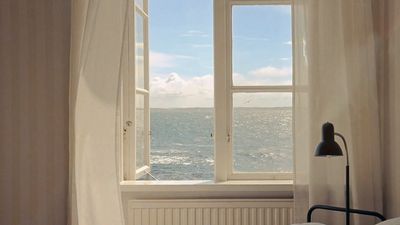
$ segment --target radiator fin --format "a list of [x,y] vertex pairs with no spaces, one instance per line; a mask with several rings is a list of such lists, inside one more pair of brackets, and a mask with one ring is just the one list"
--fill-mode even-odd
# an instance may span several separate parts
[[283,201],[259,200],[255,201],[247,200],[214,200],[209,200],[147,200],[132,200],[129,204],[128,224],[131,225],[289,225],[293,223],[293,205],[291,200]]

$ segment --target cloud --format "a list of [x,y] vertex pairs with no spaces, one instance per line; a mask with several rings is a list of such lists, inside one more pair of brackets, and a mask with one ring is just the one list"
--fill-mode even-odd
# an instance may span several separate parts
[[190,46],[193,46],[191,47],[198,48],[210,48],[213,46],[210,44],[194,44]]
[[171,73],[166,76],[157,76],[151,79],[150,84],[151,107],[160,108],[192,107],[212,107],[213,105],[214,94],[213,89],[213,76],[211,75],[197,76],[185,79],[176,73]]
[[249,41],[269,41],[269,39],[268,38],[256,37],[242,36],[236,35],[235,34],[234,39],[239,39]]
[[292,97],[291,93],[235,93],[233,99],[233,103],[234,107],[288,107],[292,106]]
[[288,45],[292,45],[292,41],[287,41],[282,44]]
[[178,60],[184,60],[193,59],[192,57],[188,56],[172,54],[151,51],[149,54],[149,56],[150,66],[153,68],[168,68],[175,67],[177,63]]
[[269,66],[265,67],[263,67],[249,72],[249,74],[250,74],[257,77],[277,78],[279,78],[291,76],[292,72],[292,69],[288,67],[282,68],[280,68]]
[[[176,73],[170,73],[168,74],[153,74],[150,83],[150,104],[152,108],[169,108],[202,107],[213,107],[214,101],[214,76],[209,74],[200,76],[186,77],[180,75]],[[253,70],[245,74],[234,73],[233,77],[235,85],[290,85],[292,72],[291,68],[281,68],[268,66]],[[255,95],[237,95],[237,101],[241,107],[274,107],[289,106],[291,102],[291,97],[287,94],[282,93],[278,94],[273,94],[257,95],[259,97],[254,97]]]
[[289,59],[291,58],[283,57],[281,58],[280,59],[280,60],[285,61],[291,60]]
[[256,69],[244,74],[234,72],[233,76],[233,80],[235,85],[290,85],[292,82],[292,70],[290,67],[286,67],[280,68],[271,66],[267,66]]
[[183,37],[208,37],[210,36],[206,33],[198,30],[189,30],[184,33],[179,36]]

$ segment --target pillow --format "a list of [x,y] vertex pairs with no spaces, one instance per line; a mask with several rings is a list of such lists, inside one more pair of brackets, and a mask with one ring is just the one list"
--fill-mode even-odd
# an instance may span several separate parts
[[398,218],[395,218],[381,222],[375,225],[400,225],[400,217],[396,217]]

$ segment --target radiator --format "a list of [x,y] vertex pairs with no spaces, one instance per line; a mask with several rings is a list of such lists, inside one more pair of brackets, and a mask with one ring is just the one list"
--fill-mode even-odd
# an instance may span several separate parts
[[128,204],[128,224],[131,225],[290,225],[293,221],[293,200],[286,200],[256,199],[193,199],[191,200],[131,200]]

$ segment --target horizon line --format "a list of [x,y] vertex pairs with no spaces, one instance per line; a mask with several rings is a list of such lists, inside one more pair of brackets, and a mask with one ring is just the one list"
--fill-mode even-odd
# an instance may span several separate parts
[[[171,107],[167,108],[161,107],[150,107],[150,109],[211,109],[216,107]],[[291,106],[285,106],[269,107],[263,107],[254,106],[250,107],[232,107],[235,108],[294,108]]]

